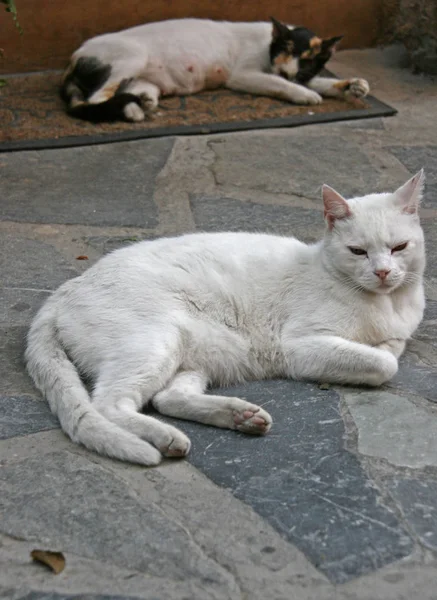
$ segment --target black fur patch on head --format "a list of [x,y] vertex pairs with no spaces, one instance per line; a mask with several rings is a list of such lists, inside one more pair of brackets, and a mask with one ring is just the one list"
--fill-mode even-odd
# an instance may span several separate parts
[[311,40],[316,39],[315,33],[304,27],[296,27],[291,30],[288,26],[272,17],[271,18],[273,27],[272,32],[272,39],[270,47],[270,57],[272,64],[275,57],[282,53],[285,53],[298,58],[303,52],[308,51],[311,47]]
[[[297,27],[291,29],[283,23],[271,17],[272,25],[273,23],[272,38],[270,46],[270,60],[272,65],[289,57],[297,58],[299,61],[299,69],[294,79],[297,83],[304,84],[320,73],[333,54],[336,44],[341,40],[343,36],[339,36],[324,40],[315,35],[313,32],[305,27]],[[287,74],[280,72],[283,77],[288,78]]]
[[64,101],[68,102],[69,98],[68,90],[71,83],[79,89],[85,101],[96,91],[102,87],[109,77],[112,69],[111,65],[105,65],[98,59],[94,57],[80,57],[77,61],[72,71],[68,74],[63,83],[61,90],[61,95]]
[[282,54],[285,54],[290,56],[294,56],[294,43],[291,34],[291,30],[284,24],[271,17],[272,25],[273,23],[272,38],[269,51],[271,64],[274,64],[275,59]]
[[310,30],[304,27],[297,27],[290,31],[294,45],[294,56],[298,57],[302,54],[310,49],[312,40],[317,39],[317,36]]
[[335,46],[344,36],[338,36],[322,41],[320,48],[311,58],[299,58],[299,70],[295,77],[295,81],[300,84],[305,84],[320,73],[322,71],[326,64],[332,56]]

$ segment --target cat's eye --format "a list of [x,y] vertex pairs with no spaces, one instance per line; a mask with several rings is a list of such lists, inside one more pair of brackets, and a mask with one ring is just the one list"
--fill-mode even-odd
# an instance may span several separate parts
[[348,249],[355,255],[367,255],[367,251],[363,249],[358,247],[354,247],[348,246]]
[[408,243],[409,242],[406,242],[392,248],[391,251],[392,253],[401,251],[405,249],[407,247]]

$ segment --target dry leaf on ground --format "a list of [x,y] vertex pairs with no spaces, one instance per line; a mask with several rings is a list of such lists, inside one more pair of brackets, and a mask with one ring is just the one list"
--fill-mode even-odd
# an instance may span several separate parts
[[64,555],[60,552],[55,552],[35,549],[31,551],[31,556],[34,560],[43,564],[50,568],[55,574],[59,574],[64,570],[66,562]]

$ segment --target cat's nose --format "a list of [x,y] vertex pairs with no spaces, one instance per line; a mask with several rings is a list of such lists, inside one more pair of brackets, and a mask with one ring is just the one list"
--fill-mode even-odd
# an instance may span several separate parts
[[373,272],[376,274],[374,275],[376,275],[383,281],[391,271],[392,270],[377,270]]

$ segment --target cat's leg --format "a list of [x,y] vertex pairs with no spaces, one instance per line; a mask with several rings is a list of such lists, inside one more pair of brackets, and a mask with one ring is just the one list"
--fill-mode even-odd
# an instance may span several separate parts
[[127,78],[121,81],[117,79],[111,79],[106,82],[104,86],[92,94],[87,101],[90,104],[99,104],[108,100],[117,94],[128,93],[137,96],[142,106],[140,106],[135,102],[131,102],[124,106],[123,111],[125,118],[129,121],[134,122],[138,122],[142,121],[152,113],[158,105],[160,90],[156,85],[137,78]]
[[108,363],[100,370],[92,395],[92,402],[94,407],[109,420],[156,447],[164,456],[177,457],[186,455],[190,448],[190,441],[181,431],[152,417],[140,413],[141,409],[156,393],[164,388],[173,377],[178,367],[176,356],[178,352],[162,343],[159,347],[151,341],[152,351],[144,351],[132,344],[136,354],[122,357],[116,364]]
[[159,412],[173,417],[200,422],[222,428],[226,428],[241,431],[245,433],[258,435],[267,433],[271,426],[272,420],[269,414],[261,408],[242,399],[234,397],[208,395],[204,393],[207,386],[207,378],[196,372],[181,372],[174,377],[167,387],[153,398],[152,403]]
[[393,377],[397,371],[398,367],[397,360],[393,354],[384,348],[379,349],[347,340],[336,336],[322,336],[314,335],[283,342],[283,351],[286,357],[288,365],[288,375],[295,379],[304,379],[331,383],[350,384],[362,384],[372,386],[379,386]]
[[366,96],[370,90],[368,82],[364,79],[355,78],[343,80],[339,80],[334,78],[315,77],[307,83],[307,87],[315,91],[324,97],[341,98],[361,98]]
[[406,345],[406,340],[393,338],[385,341],[373,347],[383,350],[386,350],[392,353],[396,358],[400,357],[405,349]]
[[318,93],[298,84],[291,82],[280,76],[256,71],[239,71],[230,75],[225,85],[227,88],[243,92],[273,97],[289,101],[298,104],[306,104],[313,105],[321,103],[322,99]]
[[[143,110],[143,119],[155,111],[158,105],[160,94],[160,89],[156,85],[141,79],[132,79],[123,89],[124,92],[133,94],[139,98],[141,102],[141,106]],[[133,104],[129,105],[133,111],[135,106],[141,108]],[[125,107],[125,115],[129,120],[129,114],[128,114]],[[133,120],[139,120],[133,115]]]

